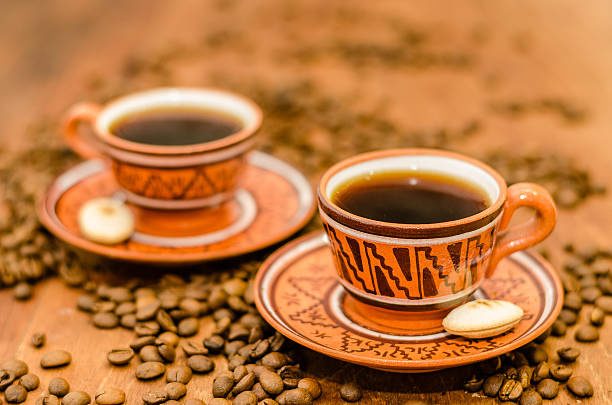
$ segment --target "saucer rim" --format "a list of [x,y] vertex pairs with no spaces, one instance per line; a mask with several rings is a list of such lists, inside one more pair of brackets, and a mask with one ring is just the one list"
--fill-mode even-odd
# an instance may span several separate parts
[[[472,354],[468,357],[456,357],[451,359],[429,360],[414,360],[382,359],[365,361],[357,355],[341,352],[312,342],[303,338],[293,330],[285,327],[277,322],[269,308],[263,304],[261,286],[264,277],[274,263],[280,258],[304,242],[325,236],[323,231],[317,230],[293,240],[278,249],[265,260],[258,270],[254,284],[254,297],[255,303],[262,317],[276,330],[292,341],[317,352],[339,360],[370,368],[392,372],[408,373],[431,372],[449,368],[468,365],[504,354],[529,343],[546,331],[552,324],[562,309],[564,292],[558,274],[551,264],[540,255],[532,250],[525,250],[514,253],[528,255],[535,259],[546,271],[558,298],[549,314],[537,328],[528,334],[522,334],[506,345],[484,352]],[[312,247],[309,251],[316,249]]]
[[[295,224],[272,238],[247,245],[237,249],[233,248],[222,250],[191,253],[185,252],[176,253],[172,252],[157,253],[143,252],[103,245],[90,241],[67,229],[50,215],[49,210],[55,208],[50,206],[50,197],[52,193],[63,187],[57,181],[62,175],[77,170],[85,164],[100,159],[89,159],[81,162],[63,172],[54,179],[36,205],[38,218],[48,231],[64,242],[71,246],[93,254],[114,260],[136,263],[164,265],[186,265],[230,258],[254,252],[284,241],[304,227],[312,218],[316,209],[316,201],[312,186],[303,173],[288,162],[261,151],[251,151],[248,158],[247,166],[255,166],[267,171],[271,171],[281,176],[292,185],[300,203],[302,202],[300,186],[308,186],[309,199],[301,218],[297,217]],[[292,169],[292,175],[299,176],[299,181],[304,183],[299,186],[282,170],[272,170],[255,162],[261,158],[273,164],[279,164]],[[79,180],[78,184],[93,174],[90,174]],[[67,189],[62,189],[59,195],[63,195]],[[108,166],[102,170],[111,170]]]

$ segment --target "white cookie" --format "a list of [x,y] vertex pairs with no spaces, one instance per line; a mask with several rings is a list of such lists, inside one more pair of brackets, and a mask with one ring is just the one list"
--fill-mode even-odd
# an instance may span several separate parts
[[520,307],[510,302],[499,300],[474,300],[461,305],[450,312],[443,320],[443,325],[446,331],[453,334],[470,338],[484,338],[498,335],[503,333],[515,326],[522,319],[524,312]]
[[80,209],[78,215],[78,222],[81,233],[88,239],[94,242],[104,244],[116,244],[124,241],[130,237],[134,231],[134,220],[132,212],[122,202],[109,198],[96,198],[85,203]]

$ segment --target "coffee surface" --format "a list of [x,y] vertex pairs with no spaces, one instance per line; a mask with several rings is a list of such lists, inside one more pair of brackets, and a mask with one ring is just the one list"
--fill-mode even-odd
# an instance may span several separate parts
[[332,202],[344,210],[361,217],[384,222],[408,224],[426,224],[451,221],[471,216],[487,208],[488,200],[484,193],[476,186],[452,177],[438,174],[415,172],[401,172],[382,172],[353,179],[337,188],[332,195]]
[[230,117],[203,110],[172,110],[162,111],[153,111],[131,116],[127,116],[114,124],[111,128],[111,132],[118,137],[129,141],[146,144],[155,145],[176,146],[197,144],[217,140],[238,132],[241,128],[240,123]]

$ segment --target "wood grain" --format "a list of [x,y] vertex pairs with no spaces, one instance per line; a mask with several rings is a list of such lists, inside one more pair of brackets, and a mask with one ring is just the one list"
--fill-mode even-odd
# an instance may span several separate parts
[[[332,2],[321,0],[244,2],[187,0],[179,2],[147,1],[116,2],[67,0],[5,3],[0,18],[0,87],[2,91],[0,139],[3,147],[18,151],[27,138],[20,135],[44,116],[56,121],[71,103],[85,99],[102,99],[126,89],[162,84],[239,86],[254,82],[264,86],[305,78],[346,103],[354,111],[377,111],[400,126],[397,130],[455,128],[476,118],[484,129],[453,148],[479,157],[496,146],[516,153],[533,151],[571,157],[595,174],[595,179],[611,188],[612,117],[608,111],[612,101],[612,55],[608,50],[612,31],[612,3],[602,0],[579,2],[570,0],[430,2],[372,1]],[[0,291],[0,361],[15,356],[28,361],[44,387],[54,375],[67,376],[73,387],[94,394],[98,388],[113,384],[128,391],[128,403],[138,403],[142,392],[162,382],[142,383],[132,378],[134,368],[110,369],[103,354],[113,347],[127,345],[132,335],[125,331],[100,332],[87,323],[87,316],[74,310],[78,293],[51,279],[37,287],[34,300],[24,303],[14,302],[9,291]],[[339,403],[338,385],[354,379],[365,389],[363,404],[401,404],[410,399],[423,399],[435,404],[494,404],[492,399],[464,393],[460,383],[469,370],[465,368],[423,375],[397,375],[351,366],[305,350],[307,372],[325,381],[322,404]],[[557,229],[544,245],[552,252],[554,265],[561,262],[561,247],[565,242],[612,244],[611,195],[592,198],[575,210],[561,210]],[[425,33],[426,49],[468,56],[468,67],[431,66],[426,69],[392,59],[402,48],[379,48],[364,59],[330,50],[328,44],[386,44],[395,41],[398,26],[407,32]],[[609,318],[597,344],[574,343],[572,328],[565,339],[551,338],[546,342],[551,351],[566,344],[577,345],[583,352],[574,372],[592,379],[596,395],[583,403],[612,404],[612,329]],[[531,102],[548,97],[565,99],[586,111],[585,121],[571,124],[554,113],[532,112],[512,118],[491,111],[491,103],[509,101]],[[171,75],[119,80],[127,59],[141,55],[160,55],[172,48],[188,50],[171,58]],[[57,371],[43,371],[37,366],[42,352],[52,348],[65,348],[73,353],[73,365]],[[189,394],[209,399],[210,377],[196,377],[189,387]],[[47,331],[48,345],[39,351],[27,345],[31,334],[38,331]],[[299,167],[307,168],[310,157],[306,153],[283,156]],[[576,399],[564,389],[553,404],[576,403]],[[42,389],[38,389],[27,401],[32,404]],[[201,332],[202,336],[211,330],[208,323]],[[303,59],[287,56],[299,51]],[[320,173],[311,172],[313,184]]]

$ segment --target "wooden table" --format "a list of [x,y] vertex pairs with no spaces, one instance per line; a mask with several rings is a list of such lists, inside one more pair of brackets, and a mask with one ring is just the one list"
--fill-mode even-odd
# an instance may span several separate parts
[[[612,3],[605,1],[501,1],[433,2],[373,1],[331,2],[322,0],[243,2],[231,0],[166,2],[141,0],[122,2],[65,0],[61,2],[14,2],[4,4],[0,19],[0,87],[3,99],[0,108],[2,144],[15,152],[25,145],[21,134],[32,124],[46,117],[55,123],[69,105],[81,99],[103,99],[127,89],[161,85],[213,85],[241,89],[256,84],[264,87],[304,79],[346,104],[348,111],[377,111],[404,131],[432,131],[438,128],[458,128],[477,118],[482,130],[452,147],[479,157],[498,146],[516,153],[532,151],[570,157],[594,174],[596,180],[612,189],[611,166],[612,53],[608,52],[612,35]],[[29,362],[45,386],[54,375],[66,376],[74,388],[92,393],[106,385],[116,385],[128,392],[128,403],[139,403],[142,392],[162,382],[142,383],[131,377],[133,370],[109,368],[102,353],[131,339],[130,331],[103,332],[89,325],[87,316],[74,310],[78,291],[68,289],[55,279],[37,285],[35,298],[25,303],[14,302],[9,291],[0,291],[0,361],[16,356]],[[410,399],[423,399],[435,404],[493,404],[493,399],[464,393],[460,384],[469,369],[456,369],[421,375],[397,375],[356,367],[305,350],[307,372],[324,381],[324,394],[318,403],[339,403],[338,385],[354,378],[365,390],[362,403],[401,404]],[[612,244],[611,195],[591,198],[575,210],[561,210],[556,231],[544,244],[552,253],[552,261],[559,266],[561,247],[565,242]],[[574,373],[589,377],[595,388],[595,396],[584,403],[612,404],[612,326],[604,326],[599,343],[576,344],[572,328],[565,339],[549,338],[546,344],[551,351],[566,344],[575,344],[584,352]],[[564,100],[587,112],[585,120],[571,123],[555,114],[535,111],[510,118],[491,109],[492,103],[509,101],[529,104],[550,97]],[[57,371],[42,371],[37,364],[41,353],[28,345],[31,333],[47,331],[49,348],[68,348],[76,359],[70,367]],[[314,184],[321,170],[311,170],[306,156],[289,150],[282,156],[308,172]],[[209,398],[211,376],[197,377],[189,386],[189,393]],[[140,58],[149,61],[148,71],[136,78],[129,74]],[[410,47],[424,49],[428,62],[410,59]],[[553,404],[576,403],[564,388]],[[206,324],[199,334],[207,335],[213,325]],[[307,136],[320,137],[333,136],[314,132]],[[41,389],[27,401],[33,404]]]

